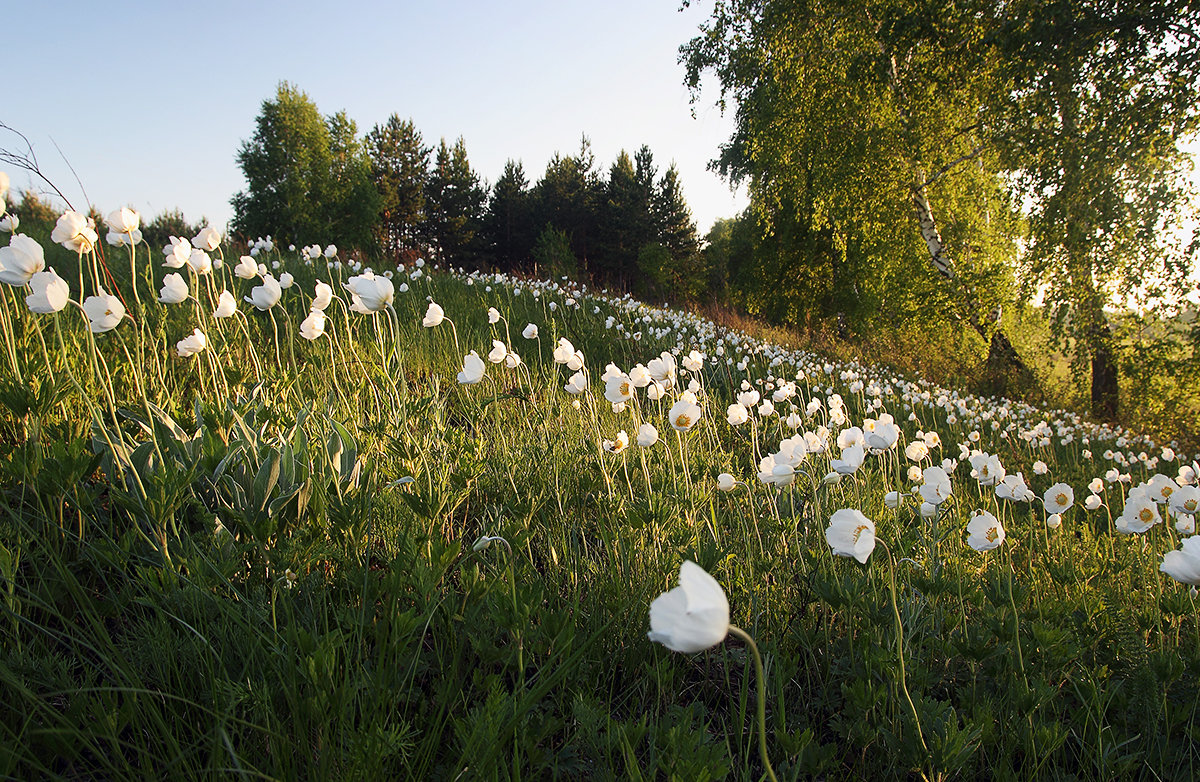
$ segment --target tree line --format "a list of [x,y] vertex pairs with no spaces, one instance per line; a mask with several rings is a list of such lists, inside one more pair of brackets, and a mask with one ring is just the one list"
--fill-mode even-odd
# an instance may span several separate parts
[[[1188,0],[969,0],[930,4],[888,0],[729,0],[721,3],[679,54],[695,96],[704,78],[713,76],[720,85],[720,105],[735,112],[736,130],[720,150],[715,165],[733,181],[747,183],[751,197],[750,221],[726,224],[714,239],[729,259],[736,297],[746,309],[773,320],[800,323],[811,317],[842,317],[862,331],[903,322],[926,322],[979,335],[998,364],[1017,362],[1000,316],[1003,305],[1038,302],[1081,374],[1090,370],[1092,413],[1109,421],[1117,415],[1118,377],[1146,354],[1121,324],[1145,332],[1144,323],[1173,319],[1190,287],[1197,247],[1186,229],[1194,209],[1187,176],[1192,165],[1179,144],[1200,129],[1200,8]],[[1183,362],[1194,361],[1200,335],[1194,328],[1190,346],[1172,337],[1164,348]],[[1115,310],[1135,315],[1115,320]]]
[[709,270],[674,164],[660,171],[648,146],[642,145],[632,156],[623,150],[606,170],[599,166],[585,135],[575,155],[554,154],[538,182],[531,182],[521,162],[510,159],[494,183],[488,184],[470,164],[464,139],[428,145],[414,123],[395,114],[360,137],[355,122],[342,111],[325,117],[306,93],[285,82],[263,103],[251,138],[243,143],[236,157],[248,186],[232,198],[234,231],[249,239],[267,235],[291,243],[330,242],[399,260],[425,256],[464,266],[549,275],[585,276],[596,282],[650,296],[686,300],[702,299],[724,284],[722,270]]

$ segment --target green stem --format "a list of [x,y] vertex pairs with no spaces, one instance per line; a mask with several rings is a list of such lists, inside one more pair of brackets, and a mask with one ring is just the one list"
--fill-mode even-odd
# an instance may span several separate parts
[[750,635],[740,628],[734,625],[730,625],[729,632],[746,643],[750,649],[754,658],[757,681],[757,713],[759,729],[759,747],[761,759],[769,779],[773,782],[777,782],[777,778],[769,759],[767,749],[765,718],[765,702],[766,698],[765,683],[765,678],[761,656],[756,644]]

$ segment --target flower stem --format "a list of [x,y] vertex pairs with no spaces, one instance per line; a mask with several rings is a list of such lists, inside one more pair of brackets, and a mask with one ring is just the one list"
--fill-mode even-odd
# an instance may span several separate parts
[[757,681],[757,713],[759,729],[759,747],[761,759],[769,779],[773,782],[778,782],[768,756],[767,749],[765,719],[765,678],[761,656],[756,644],[750,635],[737,626],[730,625],[729,632],[745,642],[751,650],[754,659]]

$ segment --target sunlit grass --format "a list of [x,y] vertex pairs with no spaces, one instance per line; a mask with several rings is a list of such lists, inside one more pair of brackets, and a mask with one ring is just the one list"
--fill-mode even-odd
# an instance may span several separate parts
[[[782,349],[688,316],[564,283],[407,267],[361,291],[359,310],[345,284],[365,271],[333,256],[261,248],[243,279],[229,247],[212,248],[213,272],[163,268],[164,253],[138,245],[57,269],[79,304],[102,285],[122,297],[130,317],[96,335],[78,306],[35,315],[19,287],[2,287],[6,354],[0,358],[3,511],[0,524],[2,774],[9,777],[492,778],[758,778],[762,776],[753,657],[738,639],[695,654],[674,654],[647,639],[649,605],[692,559],[728,594],[731,621],[755,639],[764,657],[766,752],[779,778],[1190,778],[1195,775],[1199,627],[1193,593],[1160,571],[1165,553],[1178,549],[1190,521],[1161,494],[1149,501],[1163,519],[1144,532],[1118,533],[1128,496],[1196,483],[1188,460],[1141,438],[1003,400],[983,400],[877,369]],[[863,513],[880,548],[835,550],[825,530],[840,510]],[[317,282],[331,286],[323,332],[308,340],[299,329],[320,299]],[[1042,495],[1063,481],[1075,499],[1051,528]],[[158,303],[165,273],[180,273],[190,294],[178,304]],[[987,512],[1005,532],[982,529],[985,552],[968,545],[968,522]],[[990,481],[1022,473],[1008,493],[1033,500],[1001,500]],[[254,290],[287,273],[293,284],[271,298]],[[205,347],[184,358],[179,343],[200,329]],[[670,415],[689,388],[700,414]],[[234,296],[237,313],[215,318],[222,290]],[[729,405],[745,402],[746,422],[730,424]],[[936,466],[946,471],[950,492],[932,489]],[[629,373],[629,395],[603,378]],[[637,444],[644,423],[660,434],[652,444]],[[463,357],[473,350],[483,359],[483,377]]]

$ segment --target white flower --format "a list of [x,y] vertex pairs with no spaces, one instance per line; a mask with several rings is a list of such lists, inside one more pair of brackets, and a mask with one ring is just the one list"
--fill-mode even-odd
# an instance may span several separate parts
[[51,241],[60,244],[66,248],[80,254],[90,252],[99,239],[92,220],[74,211],[67,211],[59,217],[51,235]]
[[989,512],[983,511],[977,511],[967,525],[968,543],[974,550],[982,552],[999,547],[1005,539],[1005,532],[999,520]]
[[659,440],[659,431],[651,424],[647,422],[642,424],[639,428],[637,436],[637,443],[640,447],[647,448],[652,446]]
[[12,237],[8,246],[0,248],[0,282],[14,286],[24,286],[38,273],[45,269],[44,250],[37,241],[23,234],[17,234]]
[[1183,539],[1180,550],[1166,552],[1159,570],[1179,582],[1194,585],[1200,585],[1200,536],[1194,536]]
[[576,350],[571,342],[565,338],[560,338],[553,352],[553,358],[557,364],[565,364],[576,354]]
[[280,287],[285,290],[291,288],[294,283],[294,276],[288,272],[283,272],[279,278]]
[[213,263],[209,255],[204,250],[195,249],[189,255],[187,264],[193,272],[199,275],[212,273]]
[[89,297],[82,303],[82,307],[89,320],[90,330],[94,333],[104,333],[116,327],[124,317],[126,313],[125,307],[118,298],[106,293],[102,287],[96,295]]
[[270,275],[265,275],[262,284],[253,288],[250,295],[244,299],[263,312],[269,310],[278,303],[282,295],[282,290],[278,281]]
[[441,324],[445,318],[444,310],[439,305],[434,302],[430,302],[425,315],[422,321],[422,325],[427,328],[432,328]]
[[213,317],[218,319],[231,317],[235,313],[237,305],[235,297],[227,290],[223,290],[219,296],[217,308],[213,311]]
[[1088,511],[1093,511],[1099,508],[1102,504],[1102,499],[1097,494],[1091,494],[1084,500],[1084,506]]
[[344,286],[351,294],[352,299],[350,309],[361,314],[366,314],[380,311],[392,305],[395,293],[392,281],[384,277],[378,277],[368,270],[361,274],[350,278]]
[[907,459],[914,462],[920,462],[928,456],[929,452],[928,447],[923,440],[914,440],[907,445],[904,452]]
[[890,491],[885,494],[884,501],[885,506],[890,509],[896,509],[901,505],[902,499],[902,495],[897,491]]
[[1131,491],[1121,515],[1115,520],[1115,529],[1122,534],[1130,534],[1144,532],[1162,521],[1154,500],[1145,496],[1135,496]]
[[995,491],[997,498],[1018,502],[1030,502],[1035,496],[1026,483],[1021,472],[1010,475],[1005,475],[1001,481],[996,485]]
[[717,487],[720,491],[725,492],[731,491],[736,487],[737,483],[733,476],[728,473],[720,473],[717,478]]
[[831,469],[841,475],[847,475],[855,473],[862,465],[865,458],[865,452],[863,446],[859,444],[855,444],[843,449],[840,458],[831,460]]
[[998,456],[981,453],[975,453],[970,458],[972,469],[971,475],[976,478],[981,486],[992,486],[1004,479],[1005,471]]
[[619,431],[614,440],[604,440],[602,444],[603,450],[610,453],[618,454],[624,451],[629,446],[629,438],[625,430]]
[[177,304],[183,302],[188,298],[189,292],[187,283],[179,273],[168,273],[163,280],[163,286],[160,290],[159,301],[165,304]]
[[522,332],[523,337],[529,340],[537,339],[539,333],[538,328],[535,324],[529,323]]
[[331,286],[323,282],[319,281],[315,285],[315,297],[311,305],[311,309],[323,311],[328,307],[332,300],[333,296],[333,290]]
[[682,396],[669,411],[668,416],[671,426],[678,431],[689,431],[700,419],[702,415],[702,409],[694,401]]
[[727,420],[730,425],[735,426],[739,426],[745,423],[749,420],[749,413],[746,407],[739,403],[735,402],[727,407]]
[[105,218],[105,222],[112,231],[119,234],[130,234],[139,229],[140,225],[140,217],[136,211],[126,207],[123,207],[112,212]]
[[1047,512],[1053,514],[1060,514],[1072,507],[1074,500],[1073,488],[1064,483],[1058,483],[1048,488],[1043,497],[1044,506]]
[[184,358],[192,356],[204,350],[207,346],[207,339],[200,329],[196,328],[192,334],[179,341],[176,346],[177,355]]
[[604,397],[610,402],[614,404],[624,403],[631,399],[633,395],[633,387],[632,382],[628,375],[619,371],[614,374],[609,374],[605,381],[605,388]]
[[1189,485],[1184,485],[1175,490],[1171,495],[1169,504],[1172,510],[1179,514],[1193,515],[1200,512],[1200,488]]
[[861,563],[865,563],[874,549],[876,543],[874,523],[857,509],[841,509],[832,514],[825,536],[834,555],[854,558]]
[[495,307],[489,307],[487,314],[489,324],[494,324],[499,322],[501,315]]
[[1046,526],[1051,529],[1056,529],[1061,526],[1062,520],[1061,514],[1056,513],[1054,514],[1050,514],[1046,519]]
[[1048,467],[1044,461],[1039,460],[1034,462],[1032,467],[1034,474],[1039,476],[1047,474],[1049,470]]
[[259,273],[259,268],[257,263],[252,256],[240,256],[239,262],[233,269],[235,275],[240,278],[248,280],[256,277]]
[[586,377],[583,372],[578,371],[570,377],[568,383],[563,387],[567,392],[573,395],[578,395],[583,393],[588,388],[588,382]]
[[216,229],[206,226],[200,230],[198,234],[191,240],[193,245],[197,249],[207,251],[214,251],[221,245],[221,235]]
[[679,586],[660,595],[650,606],[650,630],[647,637],[653,642],[661,643],[671,650],[683,653],[695,653],[712,647],[722,642],[729,632],[729,604],[722,587],[702,568],[689,560],[682,564],[679,576]]
[[487,358],[491,363],[500,363],[505,360],[508,351],[506,346],[502,341],[496,340],[492,340],[492,350],[488,353]]
[[301,324],[299,331],[302,337],[310,341],[315,340],[324,334],[327,319],[324,311],[317,309],[313,309]]
[[924,484],[920,487],[920,494],[925,502],[935,505],[939,505],[951,496],[951,483],[949,477],[943,469],[935,466],[925,469],[923,473]]
[[58,312],[64,309],[69,299],[69,286],[52,268],[46,271],[41,271],[34,274],[29,281],[29,287],[33,290],[25,299],[28,308],[32,313],[47,314]]
[[9,213],[0,218],[0,231],[11,233],[16,231],[19,226],[20,221],[17,215]]
[[460,384],[475,384],[481,382],[485,374],[485,363],[478,355],[476,351],[472,350],[464,359],[464,363],[463,370],[457,375],[457,379]]

